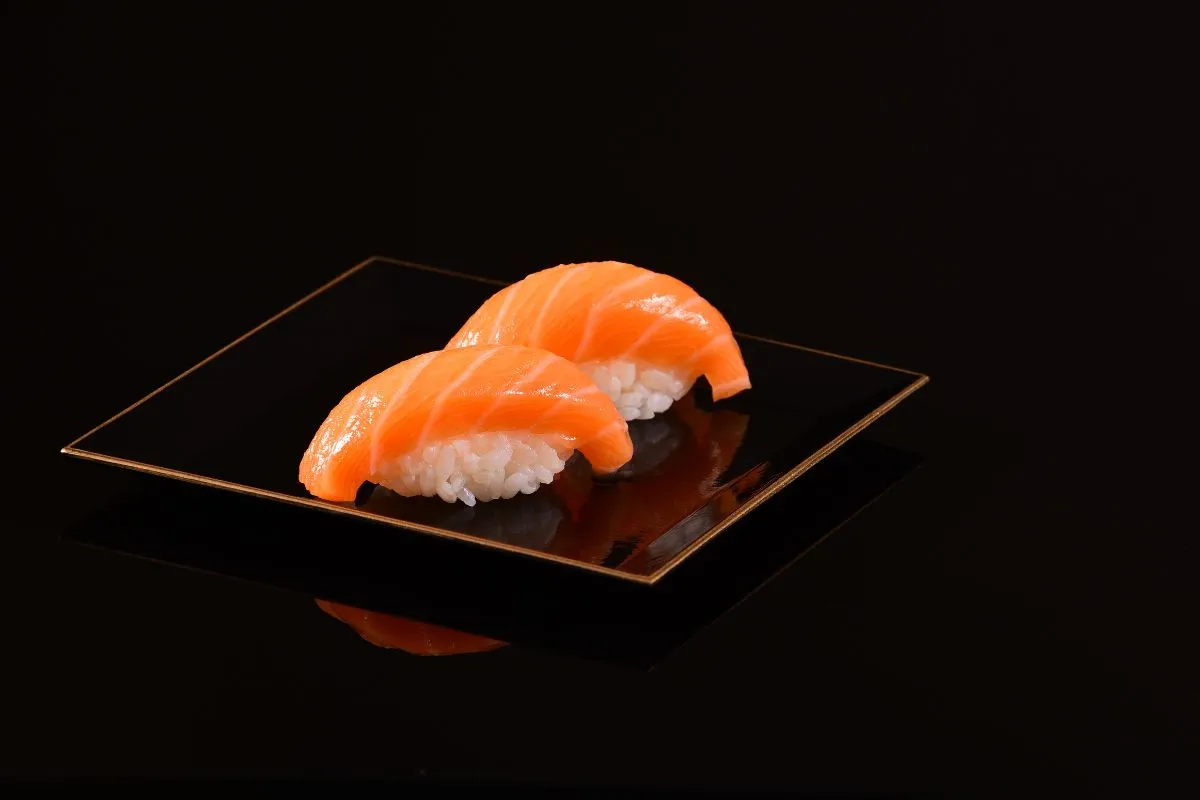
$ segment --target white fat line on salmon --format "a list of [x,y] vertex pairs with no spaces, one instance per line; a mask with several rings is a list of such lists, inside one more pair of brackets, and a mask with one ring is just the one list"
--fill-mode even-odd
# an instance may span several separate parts
[[503,321],[513,300],[517,293],[516,284],[503,290],[506,295],[502,303],[499,311],[493,323],[492,329],[484,343],[488,343],[501,344],[500,337]]
[[650,337],[669,321],[686,319],[685,312],[695,304],[704,300],[698,295],[694,295],[689,300],[677,306],[669,312],[658,317],[620,357],[622,360],[636,356],[637,350],[650,339]]
[[418,439],[415,451],[419,453],[425,446],[429,433],[438,416],[441,407],[447,396],[460,386],[484,363],[502,350],[498,348],[488,350],[478,355],[464,371],[450,384],[439,393],[432,405],[425,424]]
[[506,397],[508,392],[530,384],[552,363],[560,357],[553,354],[547,354],[524,377],[520,378],[509,387],[494,398],[492,403],[479,417],[468,433],[468,435],[479,432],[487,418],[495,411],[502,399]]
[[582,399],[595,393],[602,391],[594,383],[581,389],[573,394],[566,394],[560,398],[555,404],[541,414],[529,425],[529,429],[536,432],[536,427],[548,418],[552,418],[564,404]]
[[691,366],[695,364],[711,350],[733,340],[731,334],[723,334],[711,340],[694,353],[688,360],[687,364]]
[[612,431],[618,428],[628,430],[628,423],[623,419],[618,419],[603,428],[594,435],[585,441],[576,443],[575,449],[580,450],[590,445],[594,442],[598,441],[609,435]]
[[554,301],[564,285],[574,276],[582,272],[578,264],[567,269],[548,294],[540,309],[537,317],[531,329],[528,341],[529,345],[540,347],[540,329],[547,312],[553,305]]
[[602,297],[591,306],[585,322],[583,334],[571,360],[578,361],[582,353],[586,352],[585,348],[589,345],[594,334],[597,314],[602,308],[606,308],[611,302],[613,298],[636,287],[641,284],[656,277],[657,273],[645,272],[612,288]]
[[377,469],[379,461],[380,438],[386,427],[386,423],[397,404],[397,400],[406,393],[414,382],[433,359],[436,353],[428,353],[418,357],[422,362],[413,368],[389,400],[379,420],[374,426],[372,430],[369,465],[369,474],[373,474]]

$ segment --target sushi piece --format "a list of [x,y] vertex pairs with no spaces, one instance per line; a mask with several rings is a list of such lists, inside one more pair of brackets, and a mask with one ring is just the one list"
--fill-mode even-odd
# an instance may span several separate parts
[[725,399],[751,387],[750,380],[739,347],[727,322],[715,308],[684,283],[672,277],[624,263],[609,261],[556,266],[533,274],[499,291],[484,303],[449,342],[448,349],[490,344],[516,344],[547,349],[580,365],[612,399],[626,420],[648,419],[664,411],[686,394],[701,374],[708,378],[714,400]]
[[460,500],[468,505],[535,491],[542,484],[550,483],[574,451],[579,450],[598,474],[613,472],[630,460],[633,450],[626,423],[608,398],[583,371],[569,361],[544,350],[515,346],[487,346],[425,353],[375,375],[346,395],[323,422],[301,460],[298,477],[312,495],[331,501],[352,501],[365,481],[382,485],[403,496],[437,496],[449,503]]
[[411,619],[353,607],[330,601],[318,599],[316,603],[326,613],[350,626],[366,641],[381,648],[402,650],[414,655],[427,656],[455,655],[486,652],[506,646],[506,642]]

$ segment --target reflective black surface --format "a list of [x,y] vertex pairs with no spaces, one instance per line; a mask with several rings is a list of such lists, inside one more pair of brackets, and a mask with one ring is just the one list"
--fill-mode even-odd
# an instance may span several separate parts
[[[655,586],[621,584],[587,573],[563,572],[557,566],[431,537],[383,536],[359,519],[334,517],[322,525],[304,525],[305,509],[283,504],[264,506],[253,499],[153,477],[108,475],[116,499],[66,532],[69,540],[205,571],[267,583],[364,610],[395,614],[517,644],[531,644],[632,666],[649,667],[867,505],[917,465],[918,457],[864,439],[850,442],[801,478],[777,499],[793,521],[787,528],[740,525],[735,536],[719,537]],[[523,529],[524,521],[557,520],[556,505],[536,500],[540,492],[518,501],[511,531],[492,533],[525,542],[555,533],[551,527]],[[600,532],[593,538],[606,548],[609,540]]]
[[374,258],[73,445],[74,449],[278,495],[270,501],[302,497],[333,511],[352,507],[390,521],[418,523],[577,562],[595,564],[639,576],[653,576],[712,529],[779,490],[794,469],[923,380],[919,375],[742,336],[739,342],[755,388],[714,406],[704,381],[661,419],[632,423],[636,458],[613,480],[596,483],[578,459],[550,488],[531,498],[466,507],[432,498],[404,498],[380,488],[349,505],[311,499],[296,477],[300,455],[329,409],[362,380],[396,363],[442,346],[476,307],[495,291],[495,284]]

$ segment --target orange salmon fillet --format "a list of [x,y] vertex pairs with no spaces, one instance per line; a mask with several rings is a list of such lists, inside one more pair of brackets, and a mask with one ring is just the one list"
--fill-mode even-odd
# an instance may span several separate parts
[[714,399],[724,399],[750,387],[750,379],[739,348],[728,323],[714,307],[684,283],[672,277],[625,263],[611,261],[562,265],[537,272],[499,291],[484,303],[449,342],[448,349],[488,344],[513,344],[543,348],[579,364],[623,359],[684,374],[689,383],[704,374],[712,388]]
[[331,501],[350,501],[383,461],[404,455],[433,442],[479,432],[528,430],[536,434],[563,437],[563,443],[582,452],[596,472],[605,473],[621,468],[633,455],[627,425],[609,398],[573,363],[548,351],[520,346],[485,346],[427,353],[408,360],[375,375],[346,395],[323,422],[301,460],[298,478],[313,495]]

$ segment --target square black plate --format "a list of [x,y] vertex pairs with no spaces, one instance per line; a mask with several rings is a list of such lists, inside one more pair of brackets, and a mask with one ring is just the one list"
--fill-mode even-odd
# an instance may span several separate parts
[[831,453],[926,382],[922,374],[738,333],[754,389],[715,405],[704,382],[661,418],[630,425],[637,449],[626,478],[613,482],[593,482],[585,464],[576,459],[551,485],[531,495],[469,508],[431,498],[402,498],[380,489],[353,503],[333,503],[310,497],[296,479],[299,458],[326,414],[346,392],[369,375],[420,353],[441,348],[468,316],[503,283],[375,256],[347,271],[64,448],[69,455],[331,513],[363,518],[398,528],[517,553],[644,584],[655,583],[721,532]]

